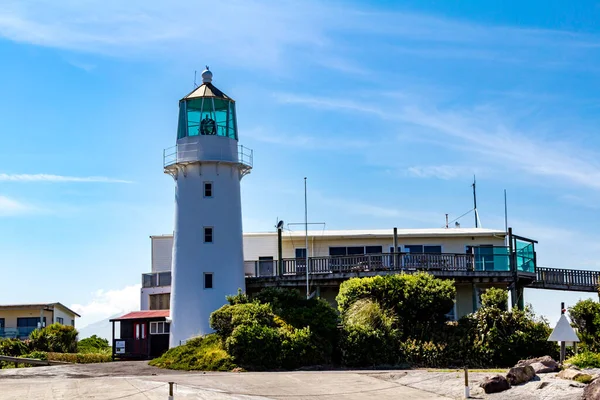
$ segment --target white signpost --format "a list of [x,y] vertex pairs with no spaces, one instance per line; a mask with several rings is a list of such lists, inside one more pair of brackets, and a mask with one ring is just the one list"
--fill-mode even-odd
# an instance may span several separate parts
[[561,305],[561,316],[556,326],[548,339],[548,341],[560,342],[560,362],[563,363],[565,359],[566,343],[569,342],[576,343],[580,341],[575,331],[571,326],[565,314],[564,301]]

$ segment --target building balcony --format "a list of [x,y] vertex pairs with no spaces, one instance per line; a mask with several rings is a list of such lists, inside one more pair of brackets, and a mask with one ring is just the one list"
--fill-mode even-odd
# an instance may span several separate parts
[[147,288],[160,287],[171,286],[171,271],[163,272],[148,273],[142,274],[142,288]]
[[[486,247],[484,251],[473,254],[421,254],[399,253],[366,254],[346,256],[308,257],[308,274],[313,275],[322,275],[361,272],[370,272],[374,273],[422,271],[445,271],[447,275],[467,273],[472,272],[480,274],[511,273],[511,263],[515,264],[519,273],[535,274],[535,259],[534,254],[528,255],[510,254],[508,247]],[[250,278],[271,277],[282,277],[306,274],[306,258],[294,258],[292,259],[249,261],[245,261],[245,275]]]

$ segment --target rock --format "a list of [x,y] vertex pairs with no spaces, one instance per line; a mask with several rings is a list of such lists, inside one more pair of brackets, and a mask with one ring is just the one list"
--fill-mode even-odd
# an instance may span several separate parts
[[564,370],[563,370],[557,374],[558,379],[559,378],[573,380],[585,380],[590,381],[592,380],[592,376],[588,374],[586,374],[582,372],[578,369],[573,368],[569,368]]
[[504,376],[497,375],[490,378],[486,377],[480,385],[481,388],[483,388],[486,394],[502,392],[503,391],[510,389],[510,384]]
[[534,368],[530,365],[522,367],[514,367],[510,369],[506,377],[511,385],[516,385],[528,382],[536,376]]
[[555,361],[551,356],[547,356],[537,358],[525,360],[521,360],[517,363],[516,367],[522,367],[530,365],[534,368],[536,374],[543,373],[556,372],[560,370],[559,363]]
[[600,380],[598,379],[597,379],[585,387],[584,391],[583,400],[600,400]]

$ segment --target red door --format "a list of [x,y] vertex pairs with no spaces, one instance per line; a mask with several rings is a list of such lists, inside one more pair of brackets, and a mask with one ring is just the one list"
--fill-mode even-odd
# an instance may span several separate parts
[[144,322],[134,322],[134,353],[145,356],[147,355],[147,345],[148,347],[147,338],[147,324]]

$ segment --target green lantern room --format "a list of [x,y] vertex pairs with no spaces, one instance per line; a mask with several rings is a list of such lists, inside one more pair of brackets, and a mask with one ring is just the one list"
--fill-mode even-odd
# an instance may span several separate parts
[[231,139],[238,140],[235,108],[235,101],[222,92],[212,84],[212,72],[207,69],[202,73],[203,83],[189,94],[180,100],[179,109],[178,139],[189,137],[205,135],[227,137]]

